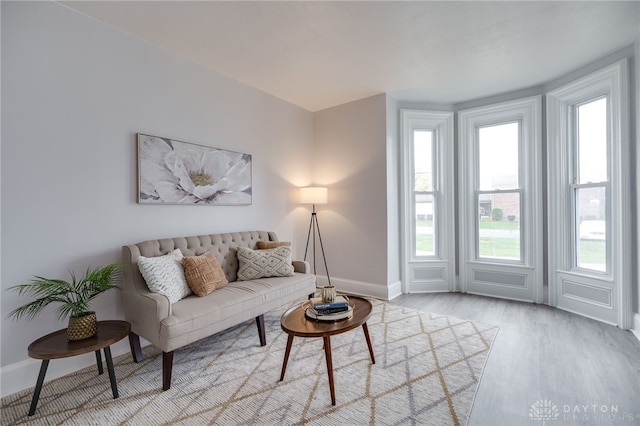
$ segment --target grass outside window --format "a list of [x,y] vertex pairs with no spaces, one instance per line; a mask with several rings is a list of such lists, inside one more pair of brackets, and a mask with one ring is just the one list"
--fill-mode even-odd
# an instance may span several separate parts
[[[480,251],[492,257],[501,258],[520,258],[519,247],[517,238],[512,238],[480,237]],[[580,244],[581,262],[588,264],[605,264],[604,254],[606,251],[606,244],[604,240],[591,240],[581,239]],[[480,229],[503,230],[517,230],[519,227],[519,222],[515,221],[480,221]],[[416,236],[416,251],[418,254],[426,252],[433,252],[433,234],[422,234],[418,233]],[[433,227],[433,221],[423,220],[418,220],[416,223],[417,228],[424,227]],[[499,244],[495,243],[498,238],[502,242]]]

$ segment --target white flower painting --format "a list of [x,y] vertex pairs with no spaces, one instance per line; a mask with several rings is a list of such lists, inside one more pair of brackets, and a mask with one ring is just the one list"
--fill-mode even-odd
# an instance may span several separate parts
[[150,204],[238,205],[246,205],[252,203],[251,155],[224,150],[138,133],[138,143],[139,203]]

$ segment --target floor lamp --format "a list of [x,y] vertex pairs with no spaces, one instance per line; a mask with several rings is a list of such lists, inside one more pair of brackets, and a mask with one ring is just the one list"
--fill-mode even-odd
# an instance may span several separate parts
[[316,254],[315,250],[316,246],[316,233],[318,237],[329,284],[330,286],[331,283],[324,250],[318,221],[315,209],[316,204],[327,204],[327,187],[304,187],[300,189],[300,204],[312,204],[312,210],[305,250],[304,259],[306,262],[309,243],[312,239],[313,249],[313,267],[314,275],[316,275]]

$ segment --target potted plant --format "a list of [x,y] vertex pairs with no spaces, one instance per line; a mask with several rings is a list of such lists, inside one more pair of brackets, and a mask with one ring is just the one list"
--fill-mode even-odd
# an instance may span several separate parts
[[8,316],[17,320],[24,316],[31,320],[51,303],[57,303],[61,305],[57,308],[58,318],[62,320],[69,316],[67,334],[68,340],[80,340],[91,337],[97,333],[97,319],[95,313],[90,307],[90,301],[100,294],[112,288],[120,288],[113,282],[119,278],[121,270],[119,263],[113,263],[106,266],[95,269],[88,268],[83,278],[78,281],[74,273],[70,271],[71,281],[67,281],[36,276],[30,283],[17,285],[9,288],[9,290],[17,291],[19,295],[28,294],[36,298],[32,301],[13,310]]

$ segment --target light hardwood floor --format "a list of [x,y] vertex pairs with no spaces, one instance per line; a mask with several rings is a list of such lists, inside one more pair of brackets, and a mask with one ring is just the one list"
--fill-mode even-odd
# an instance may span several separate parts
[[547,401],[557,409],[544,415],[547,426],[573,425],[640,425],[640,341],[630,332],[544,305],[532,304],[457,293],[406,294],[393,299],[390,303],[429,312],[498,325],[500,330],[495,340],[482,377],[468,425],[543,426],[543,419],[532,420],[529,415],[533,414],[532,406]]

